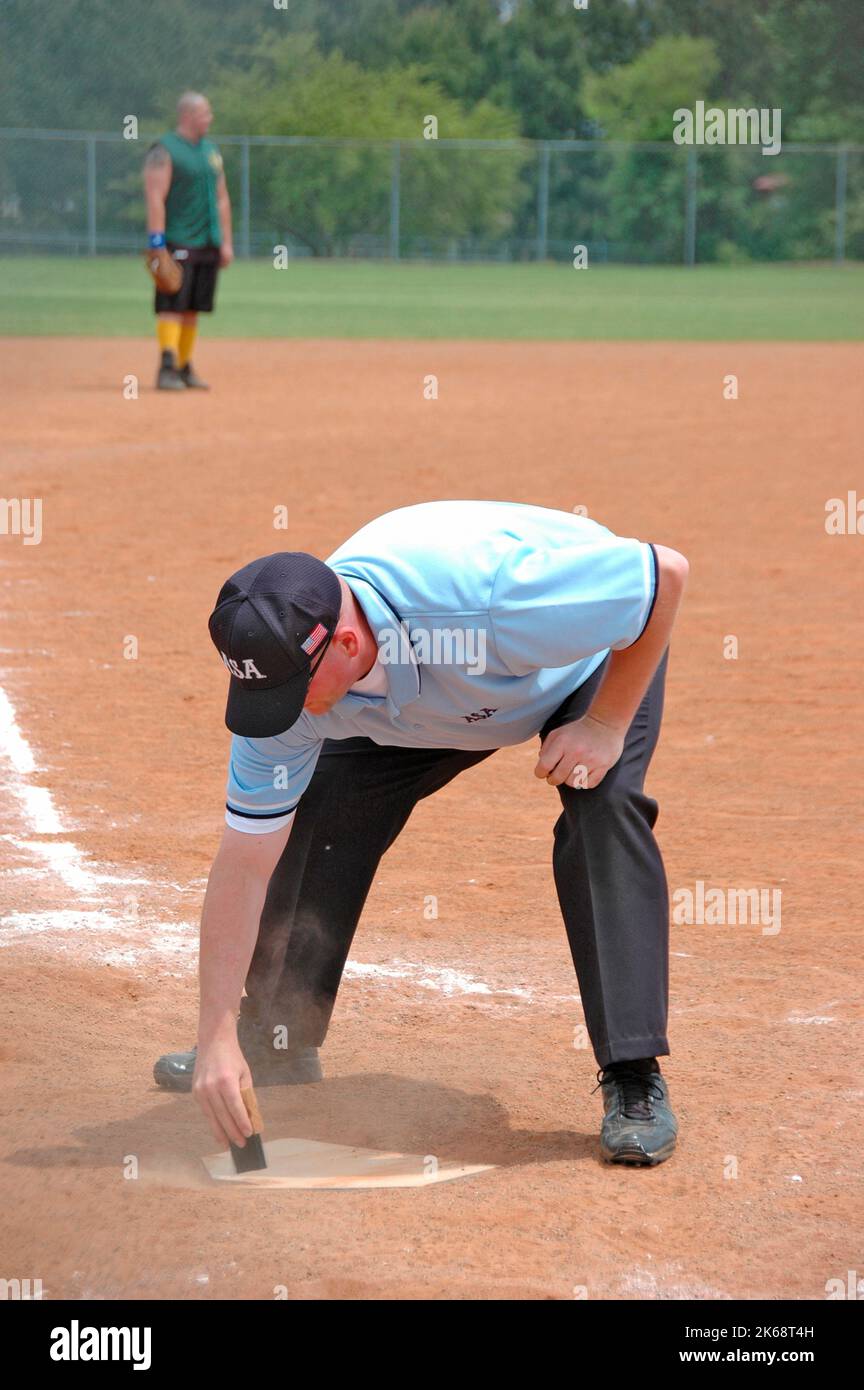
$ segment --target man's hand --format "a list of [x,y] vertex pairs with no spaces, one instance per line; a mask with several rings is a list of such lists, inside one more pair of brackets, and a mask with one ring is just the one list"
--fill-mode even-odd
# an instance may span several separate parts
[[621,756],[626,731],[604,723],[586,713],[582,718],[552,731],[542,743],[534,774],[537,778],[545,779],[550,786],[568,785],[584,789],[594,789]]
[[252,956],[269,878],[288,840],[291,822],[281,830],[263,834],[245,834],[227,826],[210,873],[202,915],[199,971],[201,988],[198,1030],[198,1052],[192,1090],[218,1140],[243,1144],[244,1137],[252,1132],[239,1090],[251,1084],[251,1075],[238,1043],[236,1022],[243,985]]
[[225,268],[231,265],[234,259],[234,251],[231,243],[223,244],[220,250],[220,267]]
[[246,1139],[253,1131],[240,1091],[252,1085],[251,1073],[240,1049],[235,1028],[232,1035],[212,1042],[204,1049],[198,1049],[193,1085],[193,1093],[204,1114],[217,1141],[225,1147],[231,1142],[243,1148]]

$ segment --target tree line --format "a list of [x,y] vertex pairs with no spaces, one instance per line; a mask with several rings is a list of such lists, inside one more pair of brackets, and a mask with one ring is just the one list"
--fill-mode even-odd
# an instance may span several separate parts
[[[784,141],[864,141],[860,56],[864,48],[864,6],[857,0],[632,0],[527,0],[147,0],[71,0],[56,6],[6,0],[0,8],[0,126],[118,130],[128,114],[152,135],[172,124],[176,94],[186,87],[206,90],[217,114],[213,133],[417,139],[431,113],[440,138],[665,141],[670,156],[637,151],[554,159],[549,173],[550,242],[593,236],[629,249],[627,258],[678,259],[684,162],[672,144],[673,111],[702,100],[720,107],[780,108]],[[731,147],[699,162],[699,259],[821,255],[831,239],[834,170],[822,159],[786,162],[778,178]],[[529,248],[536,227],[538,166],[532,153],[480,157],[442,150],[414,154],[402,167],[402,234],[439,248],[447,241]],[[389,213],[390,163],[376,150],[333,148],[332,153],[298,149],[287,161],[255,155],[252,192],[262,238],[289,237],[315,254],[340,254],[359,231],[381,238]],[[848,229],[851,253],[864,255],[864,171],[852,159]],[[131,175],[118,173],[111,190],[120,223],[140,215],[131,202]],[[0,192],[37,178],[9,153],[0,158]]]

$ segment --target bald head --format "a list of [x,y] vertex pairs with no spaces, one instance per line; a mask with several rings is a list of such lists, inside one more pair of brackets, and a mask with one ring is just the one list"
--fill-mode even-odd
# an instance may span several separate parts
[[178,100],[177,107],[178,118],[182,118],[185,114],[196,107],[208,104],[207,99],[202,93],[189,90],[182,93]]
[[180,97],[177,104],[177,130],[180,135],[191,141],[197,141],[207,134],[213,117],[209,101],[202,93],[189,90],[184,92]]

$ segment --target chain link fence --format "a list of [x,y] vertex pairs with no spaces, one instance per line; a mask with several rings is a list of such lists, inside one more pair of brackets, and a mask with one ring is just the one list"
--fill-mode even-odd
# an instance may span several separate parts
[[[667,143],[628,144],[594,141],[373,141],[309,137],[219,136],[233,208],[236,250],[240,256],[270,256],[283,245],[291,256],[521,261],[572,260],[577,246],[587,247],[589,261],[625,264],[864,259],[864,146],[787,145],[774,157],[747,146],[680,147]],[[95,255],[136,251],[144,243],[142,160],[155,135],[129,139],[118,133],[0,129],[0,253]]]

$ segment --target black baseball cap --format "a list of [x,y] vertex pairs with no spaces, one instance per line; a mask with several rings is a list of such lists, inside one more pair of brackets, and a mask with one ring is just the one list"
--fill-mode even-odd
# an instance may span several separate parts
[[225,721],[232,732],[245,737],[272,737],[292,727],[302,710],[311,678],[322,658],[337,626],[342,600],[341,586],[337,574],[318,558],[304,552],[282,552],[257,559],[234,573],[223,586],[209,620],[210,637],[231,675]]

